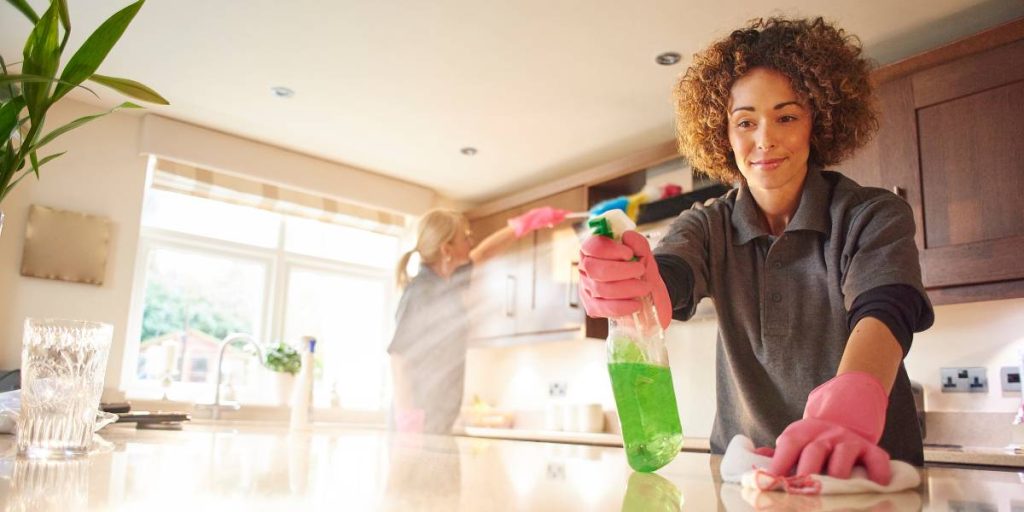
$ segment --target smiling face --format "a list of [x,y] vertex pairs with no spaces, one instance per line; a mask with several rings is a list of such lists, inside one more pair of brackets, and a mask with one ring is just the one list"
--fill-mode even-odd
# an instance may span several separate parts
[[812,112],[793,90],[787,77],[779,72],[763,68],[755,68],[737,80],[731,89],[729,108],[729,139],[737,166],[755,197],[779,194],[791,194],[800,190],[807,172],[812,122]]

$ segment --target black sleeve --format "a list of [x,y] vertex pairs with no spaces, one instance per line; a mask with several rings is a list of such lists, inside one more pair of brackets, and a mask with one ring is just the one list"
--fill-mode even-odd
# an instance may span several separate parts
[[928,303],[918,290],[908,285],[896,284],[880,286],[866,291],[856,297],[848,314],[848,324],[851,331],[863,317],[874,317],[886,325],[900,344],[905,358],[910,349],[914,332],[924,331],[934,323],[934,312]]
[[679,320],[687,320],[685,313],[689,310],[693,295],[693,273],[691,268],[682,258],[669,254],[656,254],[655,258],[660,275],[666,286],[673,309],[673,318]]

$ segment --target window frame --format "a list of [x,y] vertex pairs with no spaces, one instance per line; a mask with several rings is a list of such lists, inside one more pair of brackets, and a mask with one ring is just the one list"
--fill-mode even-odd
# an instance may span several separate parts
[[[374,267],[292,252],[285,250],[287,215],[279,212],[277,247],[267,248],[145,225],[140,226],[138,247],[133,277],[129,317],[125,348],[122,357],[122,368],[120,387],[127,397],[145,400],[159,398],[163,393],[163,389],[158,382],[139,380],[137,373],[149,258],[154,250],[163,249],[180,250],[204,253],[212,256],[244,259],[265,264],[262,312],[263,318],[257,340],[266,348],[268,340],[282,339],[287,311],[287,295],[291,270],[296,268],[379,280],[388,284],[394,278],[390,269]],[[174,381],[170,392],[179,395],[187,394],[187,401],[198,403],[209,403],[213,401],[212,387],[209,383],[197,384]],[[389,366],[384,363],[381,374],[383,395],[381,399],[382,407],[377,412],[363,409],[342,409],[342,413],[373,414],[386,412],[392,391]],[[397,291],[394,286],[385,286],[387,311],[393,311],[397,298]],[[384,332],[391,332],[394,326],[394,315],[383,314]],[[393,234],[398,241],[396,248],[400,252],[402,237],[398,234]],[[382,340],[385,349],[388,340]]]

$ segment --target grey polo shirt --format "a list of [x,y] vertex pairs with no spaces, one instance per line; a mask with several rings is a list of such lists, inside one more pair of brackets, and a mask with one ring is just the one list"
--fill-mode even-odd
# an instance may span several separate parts
[[412,383],[411,396],[413,406],[425,410],[425,431],[429,433],[447,434],[460,413],[463,391],[469,321],[464,299],[472,271],[472,264],[467,264],[455,271],[447,281],[424,264],[404,290],[397,309],[395,333],[387,350],[389,354],[402,355],[406,364],[406,378]]
[[[923,289],[912,212],[906,202],[886,190],[862,187],[839,173],[810,168],[797,210],[781,237],[772,237],[746,184],[705,205],[698,204],[678,216],[654,252],[679,257],[692,269],[693,285],[689,293],[676,291],[675,318],[690,319],[699,300],[708,296],[714,301],[719,327],[716,352],[717,410],[711,440],[712,452],[722,454],[733,435],[745,434],[758,446],[773,446],[777,437],[792,422],[801,418],[809,392],[835,375],[849,336],[848,311],[858,295],[880,286],[906,284],[922,294],[927,308],[931,308]],[[923,465],[923,447],[907,373],[902,362],[890,396],[885,428],[880,444],[895,459]]]

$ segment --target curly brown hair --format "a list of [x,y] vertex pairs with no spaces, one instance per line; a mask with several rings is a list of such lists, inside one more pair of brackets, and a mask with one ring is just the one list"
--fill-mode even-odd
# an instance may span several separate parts
[[859,39],[821,19],[795,19],[773,18],[753,20],[747,25],[695,55],[692,64],[677,83],[674,92],[678,144],[681,152],[695,168],[722,182],[730,182],[741,177],[728,138],[728,106],[732,85],[752,68],[762,67],[778,71],[789,78],[792,88],[813,113],[809,163],[825,166],[833,165],[845,159],[869,141],[878,127],[869,75],[871,64],[863,57]]

